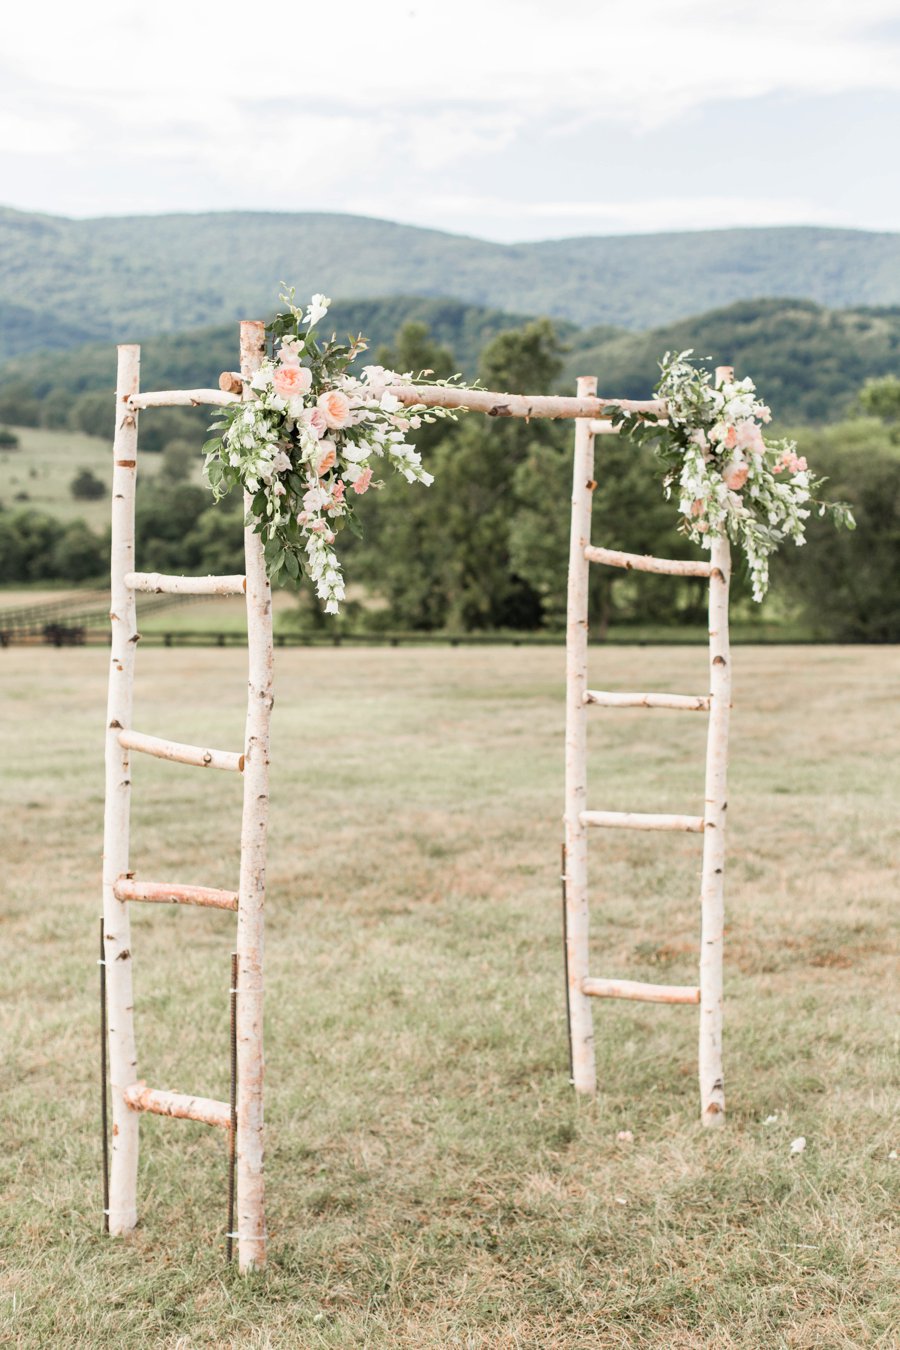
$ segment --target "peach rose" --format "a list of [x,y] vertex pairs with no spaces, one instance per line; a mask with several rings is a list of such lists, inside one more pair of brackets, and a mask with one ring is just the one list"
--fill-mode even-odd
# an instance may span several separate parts
[[336,463],[336,449],[334,444],[327,440],[324,444],[324,449],[318,462],[317,467],[317,474],[320,478]]
[[286,399],[305,395],[311,387],[312,377],[311,371],[306,367],[291,365],[277,367],[273,377],[273,385],[277,394]]
[[334,430],[348,426],[351,421],[351,413],[349,400],[341,391],[334,389],[323,392],[317,400],[317,407],[321,410],[328,428]]
[[747,465],[733,464],[726,467],[723,473],[723,480],[727,488],[731,491],[738,491],[743,487],[747,480],[749,472],[749,468]]

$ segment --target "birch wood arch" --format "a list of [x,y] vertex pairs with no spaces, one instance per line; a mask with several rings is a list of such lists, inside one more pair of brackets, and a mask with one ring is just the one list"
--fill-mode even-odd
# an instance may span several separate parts
[[[125,1235],[137,1224],[137,1174],[140,1114],[201,1121],[222,1130],[237,1174],[236,1224],[225,1236],[236,1241],[241,1272],[262,1269],[266,1263],[263,1069],[264,937],[270,720],[273,703],[273,642],[271,595],[260,538],[249,526],[244,531],[245,574],[219,577],[170,576],[136,570],[134,520],[140,410],[168,406],[227,406],[250,396],[249,383],[265,355],[265,327],[257,321],[240,324],[240,373],[224,372],[217,388],[141,392],[139,346],[119,346],[113,454],[111,573],[111,645],[106,728],[106,793],[103,864],[103,956],[113,1146],[105,1217],[110,1234]],[[664,403],[597,397],[595,379],[581,378],[574,397],[536,396],[439,386],[387,385],[399,403],[471,410],[489,417],[575,420],[575,438],[567,617],[564,896],[566,982],[572,1077],[577,1092],[595,1091],[591,997],[700,1005],[700,1113],[705,1125],[724,1122],[721,1050],[724,835],[730,671],[727,612],[730,559],[727,540],[714,540],[711,559],[688,564],[615,552],[593,544],[590,532],[595,437],[618,434],[608,414],[615,408],[665,417]],[[232,993],[235,1032],[230,1103],[148,1086],[140,1079],[134,1029],[129,904],[138,902],[188,904],[236,911],[236,959]],[[589,976],[588,950],[587,834],[599,826],[703,833],[699,986],[658,986]],[[147,735],[133,726],[133,691],[138,637],[136,596],[143,592],[245,596],[248,634],[248,695],[244,745],[226,750],[187,745]],[[674,575],[702,575],[710,582],[710,689],[702,694],[614,693],[588,688],[587,569],[595,563]],[[236,891],[135,877],[129,847],[132,753],[148,754],[180,765],[223,770],[241,776],[243,802],[239,877]],[[693,816],[652,815],[587,809],[587,717],[595,706],[635,706],[707,712],[710,716],[704,812]]]

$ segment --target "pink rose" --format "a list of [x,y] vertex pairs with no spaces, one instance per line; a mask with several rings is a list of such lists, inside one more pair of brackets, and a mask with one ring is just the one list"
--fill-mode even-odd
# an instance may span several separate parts
[[336,505],[340,505],[343,502],[345,493],[345,485],[343,480],[338,480],[334,485],[332,492],[333,501]]
[[747,419],[736,423],[736,442],[738,447],[745,450],[749,450],[761,456],[765,450],[765,446],[760,428],[754,421]]
[[316,439],[320,439],[328,429],[321,409],[315,407],[302,410],[298,420],[304,423],[308,432]]
[[367,466],[352,485],[354,491],[360,495],[364,494],[368,489],[372,480],[373,472],[371,468]]
[[318,462],[317,467],[317,474],[320,478],[336,463],[336,449],[333,442],[328,441],[324,443],[324,449]]
[[323,392],[317,400],[317,405],[323,416],[328,428],[334,430],[348,426],[352,420],[349,400],[341,391],[334,389]]
[[278,354],[278,359],[283,366],[299,366],[298,338],[285,338],[282,341]]
[[308,368],[294,365],[288,365],[277,368],[273,377],[273,385],[277,394],[286,399],[296,396],[303,396],[309,391],[312,381],[312,374]]
[[726,449],[735,449],[737,442],[737,436],[735,427],[733,425],[729,425],[726,430],[726,434],[723,443]]
[[727,488],[731,491],[738,491],[743,487],[747,480],[749,473],[749,467],[744,464],[731,464],[724,469],[723,474],[723,480]]

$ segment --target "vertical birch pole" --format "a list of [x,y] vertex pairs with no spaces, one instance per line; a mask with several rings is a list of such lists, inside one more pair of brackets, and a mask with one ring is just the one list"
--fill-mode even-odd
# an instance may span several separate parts
[[114,896],[114,885],[129,870],[130,782],[130,753],[117,742],[119,730],[131,727],[135,652],[137,640],[135,593],[125,585],[125,575],[134,569],[134,513],[138,414],[129,408],[129,399],[139,392],[140,348],[135,345],[119,345],[118,352],[111,529],[111,648],[105,746],[105,803],[103,861],[104,945],[107,983],[109,1058],[112,1116],[112,1147],[109,1204],[109,1234],[120,1235],[131,1231],[137,1222],[136,1199],[139,1115],[125,1104],[124,1092],[138,1079],[133,1017],[132,966],[129,907]]
[[[585,698],[588,685],[588,609],[589,565],[584,552],[590,541],[594,459],[594,441],[589,419],[577,419],[575,425],[572,508],[567,597],[566,662],[565,857],[566,946],[568,979],[570,1034],[573,1082],[576,1092],[594,1093],[596,1085],[592,1011],[589,998],[582,991],[582,981],[589,975],[589,931],[586,827],[581,823],[580,814],[586,809],[586,742],[587,724]],[[579,399],[596,394],[596,378],[580,377],[576,385]]]
[[[709,600],[710,682],[711,701],[706,760],[704,838],[701,896],[699,1075],[702,1125],[719,1128],[726,1123],[723,1066],[723,985],[724,885],[729,720],[731,701],[731,666],[728,611],[731,558],[729,541],[725,535],[712,540]],[[716,384],[732,379],[733,372],[728,366],[716,369]]]
[[[269,729],[273,698],[273,653],[271,587],[267,577],[261,537],[248,525],[244,531],[249,668],[237,940],[238,971],[237,990],[237,1221],[239,1268],[243,1273],[266,1265],[266,1233],[264,1203],[263,1079],[264,914],[269,787]],[[261,322],[244,322],[240,326],[241,373],[248,382],[258,369],[265,354],[265,328]],[[245,493],[245,509],[250,509],[251,497]],[[245,387],[245,398],[253,397],[248,383]]]

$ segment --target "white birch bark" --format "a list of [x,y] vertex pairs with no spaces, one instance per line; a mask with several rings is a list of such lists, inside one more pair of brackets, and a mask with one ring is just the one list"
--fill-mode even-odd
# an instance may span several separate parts
[[138,1155],[138,1117],[126,1104],[125,1093],[138,1079],[133,1016],[132,961],[128,906],[116,898],[114,887],[129,868],[130,780],[130,752],[118,742],[119,731],[131,724],[134,662],[137,639],[135,597],[123,580],[134,564],[134,507],[137,443],[137,415],[128,404],[139,388],[140,348],[131,344],[118,347],[111,537],[111,645],[105,747],[105,802],[103,864],[103,910],[108,1012],[109,1063],[112,1113],[112,1148],[109,1199],[109,1233],[117,1236],[131,1231],[137,1222],[136,1185]]
[[198,577],[152,573],[143,573],[131,572],[126,575],[125,582],[132,589],[143,592],[200,595],[243,595],[245,591],[245,579],[243,575],[227,575]]
[[118,736],[119,744],[124,748],[144,753],[156,758],[202,768],[210,768],[241,773],[244,767],[244,756],[237,752],[223,751],[176,742],[153,736],[130,729],[123,729]]
[[164,882],[137,882],[129,877],[118,881],[114,887],[116,896],[120,901],[155,903],[188,904],[203,907],[226,909],[236,911],[238,907],[238,893],[215,888]]
[[694,696],[649,692],[619,692],[595,690],[588,690],[585,697],[586,704],[608,707],[631,707],[662,708],[689,711],[708,711],[710,706],[709,696]]
[[[269,798],[269,729],[273,698],[273,653],[271,588],[266,574],[262,539],[248,526],[244,531],[249,663],[237,942],[238,963],[237,1002],[237,1221],[239,1264],[242,1273],[266,1265],[266,1233],[264,1207],[263,1094],[264,1063],[263,1046],[263,967],[266,852]],[[265,355],[265,329],[262,323],[241,323],[241,372],[248,384]],[[249,510],[251,498],[245,495],[245,507]]]
[[679,831],[701,833],[704,829],[704,817],[683,815],[589,810],[581,813],[581,820],[584,825],[592,827],[668,831]]
[[710,665],[711,705],[706,764],[704,844],[701,889],[699,1076],[702,1125],[722,1126],[726,1120],[722,1056],[723,998],[724,879],[729,717],[731,700],[731,665],[728,622],[728,603],[731,560],[728,539],[723,537],[712,540],[712,571],[709,596]]
[[601,418],[611,408],[621,408],[629,412],[648,413],[659,416],[666,412],[666,404],[659,400],[635,400],[595,397],[596,380],[591,379],[591,390],[575,397],[515,394],[447,386],[390,385],[373,388],[373,399],[388,391],[406,406],[422,405],[436,407],[465,409],[500,418],[545,419]]
[[241,395],[217,389],[200,388],[191,390],[169,390],[149,392],[135,396],[131,401],[132,409],[137,410],[155,407],[212,405],[217,406],[228,406],[241,401]]
[[661,559],[648,555],[639,555],[594,546],[586,548],[586,555],[589,561],[643,572],[680,576],[709,577],[711,570],[711,563],[699,560]]
[[[588,595],[589,567],[584,554],[590,540],[594,461],[593,437],[588,420],[576,421],[573,473],[573,487],[567,601],[566,668],[565,811],[565,882],[570,1035],[574,1088],[581,1093],[594,1093],[596,1084],[592,1010],[582,984],[589,972],[589,929],[587,851],[587,831],[583,821],[587,792],[586,748],[587,720],[585,697],[588,685]],[[584,376],[577,381],[578,402],[589,402],[596,389],[596,379]]]
[[693,986],[667,986],[635,981],[591,978],[585,980],[583,986],[585,994],[594,997],[616,998],[628,1000],[670,1004],[696,1004],[700,1002],[700,989]]
[[228,1103],[187,1094],[149,1088],[141,1081],[132,1086],[126,1093],[127,1104],[133,1113],[144,1112],[175,1118],[192,1120],[230,1130],[230,1107]]

